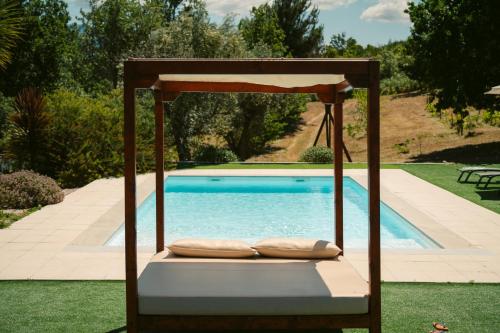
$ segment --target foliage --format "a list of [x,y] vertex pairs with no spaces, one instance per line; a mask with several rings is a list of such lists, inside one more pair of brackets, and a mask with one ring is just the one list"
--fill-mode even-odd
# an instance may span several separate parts
[[21,219],[38,210],[40,208],[38,207],[34,207],[29,209],[18,212],[12,212],[4,211],[0,210],[0,229],[6,228],[13,223]]
[[12,51],[16,45],[17,42],[22,38],[23,28],[21,11],[17,2],[13,0],[0,0],[0,70],[5,69],[12,58]]
[[287,48],[291,56],[296,57],[303,57],[302,58],[315,56],[319,54],[323,40],[323,26],[319,24],[319,10],[316,6],[312,6],[311,0],[274,0],[272,6],[278,18],[278,23],[285,35],[284,43]]
[[380,78],[381,76],[380,88],[382,94],[395,94],[414,91],[418,89],[419,85],[417,81],[411,79],[408,75],[408,68],[413,62],[413,57],[408,54],[405,42],[391,42],[386,45],[379,48],[376,57],[380,62]]
[[329,45],[326,45],[323,56],[334,58],[337,57],[343,57],[347,58],[356,57],[361,57],[365,56],[365,50],[362,46],[357,43],[356,39],[350,37],[346,37],[346,33],[341,33],[332,35]]
[[4,72],[0,74],[0,90],[8,96],[14,96],[24,87],[36,87],[45,91],[53,90],[65,75],[65,71],[70,71],[69,64],[71,57],[70,53],[73,52],[71,41],[75,38],[76,25],[69,25],[70,19],[66,2],[62,0],[21,0],[23,13],[22,13],[24,32],[22,39],[18,42],[13,54],[11,63]]
[[198,162],[219,163],[223,163],[234,162],[238,161],[238,157],[231,150],[207,144],[201,146],[195,151],[193,159]]
[[85,86],[87,90],[92,90],[95,83],[102,87],[96,87],[108,91],[118,86],[121,63],[129,56],[143,54],[152,31],[160,26],[162,14],[154,4],[147,0],[143,6],[138,0],[110,0],[104,1],[90,0],[90,12],[81,12],[83,17],[79,18],[81,26],[80,48],[83,55],[81,62],[84,66],[81,80],[87,82]]
[[[225,21],[219,28],[210,22],[205,8],[200,5],[180,14],[179,18],[166,27],[155,31],[152,37],[152,50],[154,56],[188,58],[202,58],[241,57],[246,54],[244,42],[230,20]],[[172,126],[168,129],[172,132],[179,159],[184,160],[191,160],[191,147],[195,137],[212,133],[218,121],[222,119],[217,115],[224,114],[229,115],[231,110],[236,106],[236,95],[207,94],[191,93],[182,95],[169,105],[166,115]]]
[[225,126],[221,126],[217,133],[226,140],[228,145],[241,159],[245,159],[257,153],[264,151],[267,143],[293,131],[300,121],[300,114],[306,110],[306,102],[310,100],[308,95],[282,95],[260,94],[238,94],[238,107],[232,111],[229,117],[226,117]]
[[324,146],[314,146],[305,150],[300,157],[299,162],[319,163],[333,163],[333,154],[332,149]]
[[500,111],[498,110],[488,109],[484,111],[482,115],[482,119],[484,122],[493,126],[497,126],[500,127]]
[[355,38],[347,37],[344,32],[339,34],[334,34],[331,39],[330,44],[326,46],[323,52],[323,56],[328,57],[344,57],[348,58],[357,57],[373,57],[380,61],[380,81],[381,94],[395,94],[416,91],[419,87],[418,82],[412,79],[408,75],[408,67],[413,63],[413,58],[408,52],[406,42],[402,41],[396,42],[390,42],[385,45],[377,47],[370,45],[364,47],[358,44]]
[[48,109],[52,116],[49,137],[50,142],[48,152],[50,159],[48,173],[56,178],[59,183],[66,187],[75,187],[80,186],[100,177],[108,177],[122,174],[123,160],[122,154],[123,148],[122,132],[123,120],[123,112],[120,108],[121,98],[118,91],[93,99],[64,90],[59,90],[48,96]]
[[277,13],[275,12],[273,7],[272,7],[267,3],[257,7],[253,7],[248,18],[243,18],[239,23],[239,29],[249,48],[253,49],[265,46],[270,48],[272,56],[283,56],[287,53],[287,48],[284,43],[286,35],[279,24]]
[[1,143],[7,129],[8,117],[9,119],[10,114],[14,112],[13,101],[14,100],[10,97],[5,97],[0,91],[0,150],[1,148]]
[[22,209],[58,203],[63,200],[64,195],[61,189],[54,180],[50,178],[31,171],[21,171],[8,174],[0,175],[0,208],[5,208]]
[[354,138],[358,136],[362,137],[366,135],[367,125],[367,91],[364,89],[357,89],[353,91],[353,96],[356,101],[356,104],[353,115],[354,121],[352,124],[350,123],[345,126],[347,132],[350,137]]
[[459,0],[455,1],[435,0],[426,0],[418,2],[409,2],[408,13],[413,24],[409,41],[410,52],[414,55],[414,63],[411,68],[413,78],[419,81],[437,100],[436,107],[439,111],[451,107],[456,116],[454,124],[459,134],[463,134],[463,129],[469,114],[467,107],[472,106],[477,108],[498,105],[498,100],[492,100],[485,98],[483,94],[487,89],[496,84],[500,74],[500,64],[497,59],[500,52],[500,44],[496,37],[500,28],[500,7],[497,1],[475,1]]
[[410,150],[409,146],[411,142],[411,140],[410,139],[406,139],[405,141],[400,143],[394,144],[394,147],[399,154],[409,154]]
[[24,88],[15,99],[14,104],[14,111],[10,116],[10,126],[7,133],[6,155],[15,161],[16,168],[21,169],[31,169],[44,171],[44,167],[47,157],[46,153],[47,143],[47,133],[50,120],[50,117],[46,109],[46,101],[39,91],[33,88]]
[[159,0],[155,1],[152,1],[151,5],[157,7],[161,8],[161,11],[163,15],[163,19],[167,22],[171,22],[174,21],[181,10],[185,1],[186,0]]

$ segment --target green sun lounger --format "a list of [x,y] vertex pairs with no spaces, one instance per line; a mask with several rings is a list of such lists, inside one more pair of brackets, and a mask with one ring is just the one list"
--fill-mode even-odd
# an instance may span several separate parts
[[[477,183],[476,182],[476,187],[480,187],[481,184],[484,184],[483,189],[486,189],[491,182],[493,178],[500,177],[500,171],[479,171],[474,173],[480,177]],[[482,183],[482,181],[485,177],[486,181],[485,183]]]
[[[500,168],[486,167],[476,166],[474,167],[464,167],[458,170],[459,172],[460,170],[460,174],[457,180],[459,182],[467,182],[469,178],[473,173],[484,172],[500,172]],[[461,179],[463,175],[466,175],[465,179]]]

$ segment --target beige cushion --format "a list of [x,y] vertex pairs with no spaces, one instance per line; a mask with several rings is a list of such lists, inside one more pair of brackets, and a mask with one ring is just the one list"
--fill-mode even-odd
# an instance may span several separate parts
[[270,238],[258,242],[253,248],[257,250],[261,255],[269,257],[284,258],[320,259],[321,258],[332,258],[340,254],[341,249],[334,244],[330,242],[323,240],[292,238]]
[[171,256],[163,252],[156,255],[148,264],[138,280],[139,313],[154,315],[298,315],[343,314],[362,314],[368,312],[368,284],[342,255],[332,260],[306,260],[265,258],[257,256],[251,259],[192,258]]
[[191,257],[234,258],[244,258],[253,256],[257,253],[248,244],[242,241],[234,240],[222,240],[200,239],[182,239],[174,242],[167,248],[177,255]]

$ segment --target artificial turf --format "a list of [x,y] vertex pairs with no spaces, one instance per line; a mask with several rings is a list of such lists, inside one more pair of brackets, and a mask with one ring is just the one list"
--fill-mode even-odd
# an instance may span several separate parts
[[[120,281],[0,281],[0,332],[125,332],[125,307],[124,282]],[[445,321],[450,328],[451,333],[487,332],[500,333],[500,284],[452,284],[430,283],[383,283],[382,288],[383,332],[429,332],[433,321]],[[367,330],[343,330],[349,333],[367,332]]]

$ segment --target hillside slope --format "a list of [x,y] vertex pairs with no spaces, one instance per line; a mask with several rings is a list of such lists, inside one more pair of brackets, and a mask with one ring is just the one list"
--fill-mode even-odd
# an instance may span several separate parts
[[[474,135],[467,137],[458,136],[444,121],[430,115],[425,109],[427,100],[425,95],[407,97],[399,96],[381,96],[381,160],[385,162],[407,162],[411,161],[430,162],[439,162],[443,161],[469,163],[500,163],[500,128],[481,124],[475,129]],[[308,103],[308,111],[304,113],[302,117],[303,123],[296,132],[274,142],[271,146],[271,152],[251,158],[249,161],[274,162],[295,162],[306,148],[312,146],[323,116],[323,105],[318,102]],[[366,137],[358,138],[350,138],[344,129],[344,140],[354,162],[366,161]],[[355,107],[355,100],[347,100],[344,107],[345,113],[344,126],[353,120],[352,113]],[[325,144],[325,134],[321,133],[320,144]],[[400,148],[395,147],[399,144]]]

